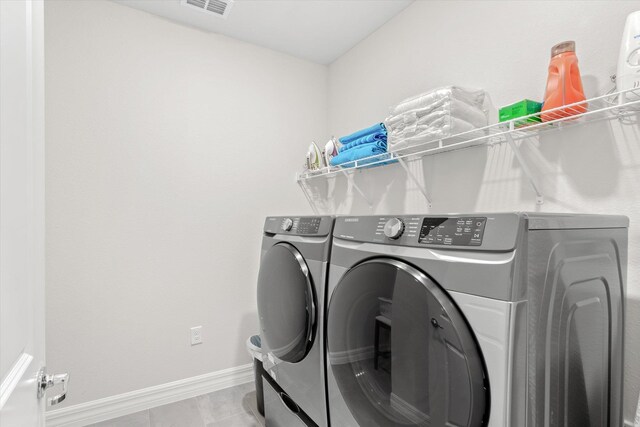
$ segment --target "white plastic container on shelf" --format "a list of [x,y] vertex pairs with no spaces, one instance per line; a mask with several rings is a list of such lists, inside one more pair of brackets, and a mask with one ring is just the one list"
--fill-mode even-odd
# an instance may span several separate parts
[[[616,82],[617,90],[621,91],[629,89],[640,89],[640,10],[632,13],[627,17],[622,39],[616,77]],[[630,92],[625,94],[619,101],[624,102],[624,98],[631,99],[638,99],[638,94],[634,92]]]

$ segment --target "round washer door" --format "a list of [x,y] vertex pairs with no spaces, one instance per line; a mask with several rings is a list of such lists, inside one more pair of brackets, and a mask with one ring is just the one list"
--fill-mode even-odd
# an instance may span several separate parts
[[347,271],[332,293],[328,310],[327,329],[328,363],[336,385],[329,384],[329,402],[333,401],[338,395],[360,426],[482,426],[488,414],[489,395],[483,361],[473,334],[460,311],[447,294],[427,276],[412,266],[393,259],[374,259],[362,263]]
[[287,243],[278,243],[270,248],[263,257],[260,268],[258,279],[258,312],[261,326],[262,336],[271,352],[278,358],[284,361],[295,363],[303,359],[311,346],[314,337],[315,317],[315,302],[313,288],[308,267],[304,259],[295,247]]

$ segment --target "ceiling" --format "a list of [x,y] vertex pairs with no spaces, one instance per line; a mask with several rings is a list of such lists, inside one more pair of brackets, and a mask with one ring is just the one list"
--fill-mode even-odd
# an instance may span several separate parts
[[329,64],[346,52],[408,6],[414,0],[236,0],[226,19],[183,5],[180,0],[112,0],[118,3],[138,9],[187,25],[207,31],[221,34],[321,64]]

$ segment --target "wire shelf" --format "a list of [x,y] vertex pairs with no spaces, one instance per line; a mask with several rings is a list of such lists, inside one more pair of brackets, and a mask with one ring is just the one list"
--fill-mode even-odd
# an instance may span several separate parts
[[296,178],[299,183],[307,180],[335,175],[351,171],[400,162],[404,167],[404,162],[448,151],[462,149],[475,146],[508,143],[528,138],[536,137],[542,134],[602,120],[622,119],[640,111],[640,87],[611,93],[553,109],[521,117],[439,139],[435,139],[417,142],[408,147],[352,161],[345,165],[324,167],[316,170],[308,170],[298,174]]

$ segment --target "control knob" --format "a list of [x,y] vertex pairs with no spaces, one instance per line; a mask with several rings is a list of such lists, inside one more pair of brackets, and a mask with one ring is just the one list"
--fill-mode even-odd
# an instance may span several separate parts
[[398,239],[403,233],[405,228],[404,224],[401,219],[397,218],[392,218],[385,223],[384,228],[384,232],[385,236],[391,239]]
[[285,218],[282,223],[282,227],[284,231],[289,231],[292,229],[293,223],[292,219],[288,218]]

